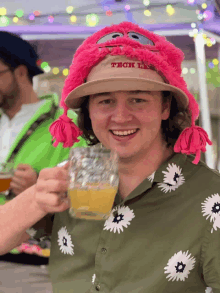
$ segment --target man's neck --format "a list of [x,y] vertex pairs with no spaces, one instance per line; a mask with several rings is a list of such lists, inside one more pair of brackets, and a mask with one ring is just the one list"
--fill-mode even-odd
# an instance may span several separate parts
[[119,162],[119,182],[120,180],[119,188],[119,192],[122,198],[124,198],[128,196],[132,190],[133,190],[145,179],[158,169],[161,164],[173,155],[173,148],[167,148],[165,144],[163,146],[149,150],[146,156],[138,159],[138,160],[131,160],[126,163]]

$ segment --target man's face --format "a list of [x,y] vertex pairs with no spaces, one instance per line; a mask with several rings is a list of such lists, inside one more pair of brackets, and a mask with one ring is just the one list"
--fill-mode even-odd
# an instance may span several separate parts
[[169,118],[169,104],[162,104],[162,92],[133,92],[121,91],[119,92],[105,93],[93,95],[89,99],[89,112],[93,130],[96,136],[105,147],[116,150],[118,153],[120,158],[130,158],[134,156],[147,154],[151,148],[155,148],[162,144],[161,121]]
[[12,71],[9,70],[9,67],[0,60],[0,108],[8,109],[12,107],[14,104],[18,96],[19,92],[19,88],[14,75]]

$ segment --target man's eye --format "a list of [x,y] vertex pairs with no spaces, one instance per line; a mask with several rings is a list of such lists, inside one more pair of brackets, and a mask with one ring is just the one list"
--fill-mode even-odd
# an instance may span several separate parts
[[104,105],[109,104],[113,102],[109,99],[104,99],[106,100],[102,100],[98,103],[101,104],[106,104]]
[[147,101],[139,98],[135,98],[131,100],[133,101],[133,102],[137,104],[143,103]]

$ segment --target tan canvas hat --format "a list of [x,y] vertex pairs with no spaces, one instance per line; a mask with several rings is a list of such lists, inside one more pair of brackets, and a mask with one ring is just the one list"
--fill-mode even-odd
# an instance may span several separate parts
[[151,69],[141,61],[129,59],[125,56],[116,55],[116,56],[107,55],[102,61],[92,68],[85,83],[77,87],[72,91],[70,92],[65,101],[66,105],[70,108],[76,109],[80,107],[85,97],[90,95],[104,92],[127,91],[134,91],[138,90],[143,91],[168,91],[172,92],[177,102],[179,109],[186,109],[188,105],[188,96],[181,90],[164,82],[163,78],[155,71]]

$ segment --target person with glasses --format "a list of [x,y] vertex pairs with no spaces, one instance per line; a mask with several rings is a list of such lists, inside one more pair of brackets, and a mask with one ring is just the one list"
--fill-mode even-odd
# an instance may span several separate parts
[[[44,72],[38,67],[37,62],[39,58],[36,51],[29,43],[18,36],[1,30],[0,35],[0,141],[0,162],[14,162],[14,173],[8,195],[0,194],[0,204],[2,205],[13,198],[17,196],[31,186],[36,183],[40,171],[44,168],[55,166],[68,158],[70,148],[64,148],[60,147],[56,148],[52,145],[52,137],[48,131],[49,125],[62,114],[62,110],[58,106],[58,96],[54,94],[38,97],[33,88],[33,77]],[[42,268],[39,266],[47,265],[50,253],[50,237],[38,241],[31,239],[27,242],[22,244],[5,255],[0,256],[0,292],[6,292],[17,293],[18,287],[22,287],[19,292],[35,293],[44,291],[51,292],[51,286],[46,267]],[[51,222],[52,215],[49,215],[35,225],[36,229],[42,225],[45,221]],[[21,267],[24,272],[21,274],[15,274]],[[76,114],[72,111],[72,118],[76,121]],[[32,273],[36,276],[32,284],[31,277]],[[84,139],[77,144],[85,145]],[[4,222],[2,213],[0,219]]]

